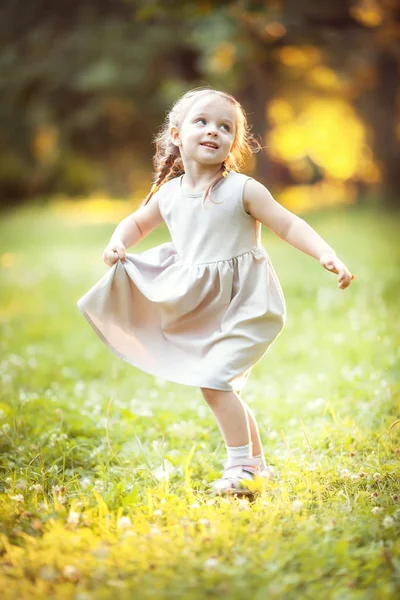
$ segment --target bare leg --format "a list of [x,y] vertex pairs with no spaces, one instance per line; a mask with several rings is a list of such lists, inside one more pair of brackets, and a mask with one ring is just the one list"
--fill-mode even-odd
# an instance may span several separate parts
[[212,410],[224,439],[226,446],[241,446],[249,444],[251,440],[249,427],[248,414],[240,397],[233,392],[216,390],[205,388],[201,388],[204,398]]
[[258,455],[261,454],[263,455],[263,450],[259,430],[255,417],[253,412],[247,404],[242,400],[245,406],[248,416],[250,432],[252,444],[253,457]]
[[259,432],[255,417],[252,411],[239,395],[235,392],[223,391],[205,388],[201,388],[204,398],[212,410],[215,416],[226,445],[233,447],[245,445],[252,441],[252,450],[253,456],[258,455],[262,452],[262,446]]

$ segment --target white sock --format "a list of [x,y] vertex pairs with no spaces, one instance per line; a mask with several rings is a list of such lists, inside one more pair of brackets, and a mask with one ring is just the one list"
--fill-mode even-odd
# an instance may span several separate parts
[[259,463],[261,469],[265,469],[266,467],[265,457],[264,457],[263,453],[261,453],[252,457],[254,458],[252,459],[256,459],[260,462]]
[[257,466],[261,463],[259,458],[252,457],[252,441],[248,444],[243,446],[233,447],[226,446],[227,451],[228,459],[224,467],[226,469],[236,466]]

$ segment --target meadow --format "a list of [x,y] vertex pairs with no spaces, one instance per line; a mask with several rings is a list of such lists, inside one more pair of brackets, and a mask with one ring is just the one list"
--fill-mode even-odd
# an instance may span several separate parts
[[[197,599],[223,597],[232,600],[308,599],[345,600],[386,600],[400,597],[400,420],[399,217],[371,207],[331,209],[302,216],[331,244],[356,277],[346,291],[338,290],[335,276],[322,269],[316,261],[289,246],[266,229],[262,241],[271,258],[285,293],[288,313],[287,326],[265,357],[255,366],[243,394],[258,418],[267,462],[276,469],[273,481],[254,481],[255,500],[212,497],[208,484],[220,475],[225,456],[224,444],[212,414],[197,388],[175,385],[138,371],[116,356],[99,340],[77,309],[76,301],[108,270],[100,257],[116,223],[96,218],[77,204],[74,210],[38,205],[1,216],[0,231],[1,290],[0,307],[0,587],[2,600],[75,599]],[[169,239],[163,226],[130,251],[136,252]]]

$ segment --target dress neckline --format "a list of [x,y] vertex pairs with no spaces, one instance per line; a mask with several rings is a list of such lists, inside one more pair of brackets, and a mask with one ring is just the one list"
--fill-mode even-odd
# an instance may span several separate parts
[[[189,194],[184,192],[182,183],[184,174],[182,174],[179,178],[179,186],[180,192],[183,197],[193,198],[197,197],[201,197],[204,195],[205,189],[202,192]],[[225,180],[227,178],[222,178],[222,180],[218,181],[218,182],[214,188],[215,189],[219,187]],[[229,172],[227,177],[229,177],[230,172]]]

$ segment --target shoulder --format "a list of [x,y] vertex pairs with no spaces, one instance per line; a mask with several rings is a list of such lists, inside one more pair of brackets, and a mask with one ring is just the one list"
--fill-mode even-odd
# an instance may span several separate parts
[[244,193],[244,189],[248,186],[248,181],[252,180],[251,176],[235,171],[230,171],[228,175],[225,180],[229,186],[235,190],[242,198]]
[[250,179],[245,186],[243,197],[243,206],[247,213],[260,222],[269,228],[279,236],[283,237],[284,233],[295,220],[296,216],[277,202],[267,188],[262,184],[254,179]]
[[163,183],[154,195],[157,201],[160,206],[168,204],[168,200],[173,197],[177,184],[179,180],[179,176],[167,181],[167,182]]
[[177,176],[169,180],[160,187],[160,190],[170,190],[175,186],[176,186],[180,179],[180,176]]
[[244,184],[247,180],[252,179],[251,176],[246,175],[246,174],[235,171],[229,171],[229,173],[228,178],[232,181],[236,182],[240,182]]
[[250,204],[253,203],[258,203],[264,201],[266,197],[270,196],[270,194],[266,187],[252,177],[248,175],[234,171],[231,171],[228,178],[237,190],[240,190],[241,194],[243,207],[246,213],[251,215]]
[[251,211],[251,207],[260,203],[273,199],[271,194],[267,188],[262,184],[258,181],[251,177],[249,177],[245,183],[243,194],[243,203],[246,211],[250,213]]

